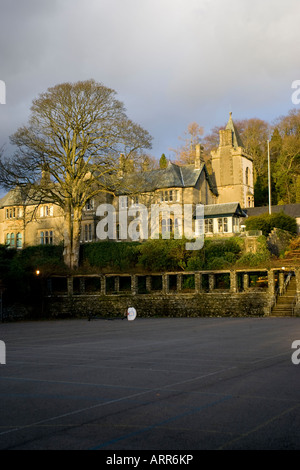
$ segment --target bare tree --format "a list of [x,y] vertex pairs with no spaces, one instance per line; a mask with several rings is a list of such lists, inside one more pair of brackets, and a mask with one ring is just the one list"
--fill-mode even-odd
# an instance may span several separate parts
[[203,129],[200,125],[195,122],[191,122],[188,126],[186,131],[185,131],[183,136],[178,139],[182,141],[182,145],[175,149],[169,149],[175,153],[176,160],[175,162],[180,165],[190,164],[194,164],[196,153],[196,145],[201,142],[201,137],[203,134]]
[[118,169],[120,152],[127,158],[136,154],[144,148],[151,148],[151,137],[148,132],[127,117],[123,103],[116,99],[116,92],[92,80],[73,83],[63,83],[50,88],[33,101],[28,125],[20,128],[11,138],[11,142],[17,147],[16,153],[11,157],[6,157],[2,154],[0,161],[0,184],[7,189],[18,186],[34,195],[37,201],[51,200],[63,209],[64,217],[64,260],[69,268],[77,268],[79,261],[80,233],[82,213],[87,201],[101,192],[114,192],[122,180],[115,177]]

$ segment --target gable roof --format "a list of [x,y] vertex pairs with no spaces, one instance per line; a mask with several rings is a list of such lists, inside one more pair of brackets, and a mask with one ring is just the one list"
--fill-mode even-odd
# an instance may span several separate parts
[[25,205],[29,203],[30,205],[29,196],[24,194],[22,198],[22,193],[20,188],[18,187],[14,187],[16,188],[11,189],[5,196],[0,199],[0,208],[11,206]]
[[36,205],[42,203],[40,202],[47,203],[53,203],[51,196],[43,198],[43,199],[37,195],[33,189],[29,189],[28,192],[24,190],[24,191],[19,187],[15,187],[8,191],[6,195],[0,199],[0,208],[8,207],[13,206],[23,206]]
[[210,188],[214,193],[216,192],[211,181],[205,164],[203,162],[197,170],[194,165],[179,166],[171,162],[169,162],[166,168],[161,169],[161,168],[148,171],[138,175],[126,175],[123,179],[122,189],[118,190],[119,194],[124,194],[132,192],[134,187],[137,192],[151,192],[159,189],[195,187],[203,171],[210,187]]

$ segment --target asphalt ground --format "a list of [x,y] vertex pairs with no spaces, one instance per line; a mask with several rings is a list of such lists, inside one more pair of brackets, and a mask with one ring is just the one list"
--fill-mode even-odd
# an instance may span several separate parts
[[105,450],[118,457],[118,451],[150,451],[171,452],[184,455],[203,450],[300,450],[300,365],[292,363],[293,342],[300,339],[300,318],[161,318],[145,319],[137,317],[134,321],[120,320],[78,320],[6,323],[0,324],[0,338],[6,345],[6,364],[0,364],[0,450]]

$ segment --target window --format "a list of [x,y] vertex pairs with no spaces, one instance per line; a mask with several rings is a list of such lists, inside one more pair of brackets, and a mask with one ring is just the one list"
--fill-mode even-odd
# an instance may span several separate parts
[[172,219],[168,218],[170,219],[162,219],[161,227],[161,231],[162,235],[166,234],[170,234],[171,233],[173,228],[173,224]]
[[51,205],[44,205],[40,207],[40,217],[46,217],[53,216],[53,206]]
[[164,191],[160,191],[160,202],[168,202],[179,201],[179,191],[177,190],[166,190]]
[[247,207],[254,207],[254,200],[253,196],[248,196],[247,199]]
[[120,196],[120,207],[121,209],[125,209],[128,208],[128,197],[126,196]]
[[120,226],[119,222],[116,226],[116,236],[117,240],[120,240]]
[[223,230],[223,223],[222,218],[218,218],[218,232],[222,232]]
[[16,218],[16,215],[18,218],[19,214],[19,209],[15,207],[11,207],[13,208],[7,208],[5,212],[6,219]]
[[205,233],[213,233],[213,219],[211,218],[207,219],[205,219]]
[[248,166],[245,171],[245,184],[248,185],[250,184],[250,171]]
[[239,231],[239,218],[235,217],[233,219],[233,232],[238,233]]
[[86,210],[93,210],[94,208],[94,199],[89,199],[86,204],[85,207]]
[[53,244],[53,231],[51,230],[49,231],[41,231],[40,234],[40,244],[43,245]]
[[87,242],[92,241],[93,239],[93,235],[92,224],[85,224],[84,227],[84,241]]
[[228,232],[228,218],[226,217],[222,218],[218,218],[218,232],[220,233],[224,232]]
[[174,221],[174,234],[178,236],[181,236],[182,234],[182,220],[177,218]]
[[22,248],[22,234],[19,232],[18,231],[16,238],[16,247],[18,248]]
[[138,205],[139,204],[139,200],[138,196],[133,196],[132,199],[132,204],[134,205]]

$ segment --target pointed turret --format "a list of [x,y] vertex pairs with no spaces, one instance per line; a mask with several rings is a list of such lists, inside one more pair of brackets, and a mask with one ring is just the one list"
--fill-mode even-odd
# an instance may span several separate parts
[[229,115],[229,119],[225,129],[230,130],[231,130],[232,134],[232,142],[234,147],[244,147],[243,144],[242,140],[234,123],[232,119],[232,112],[230,112]]
[[240,147],[244,147],[242,141],[240,137],[237,129],[232,119],[232,112],[230,112],[229,119],[227,124],[224,130],[220,130],[219,134],[220,136],[220,146],[231,146],[235,148]]

